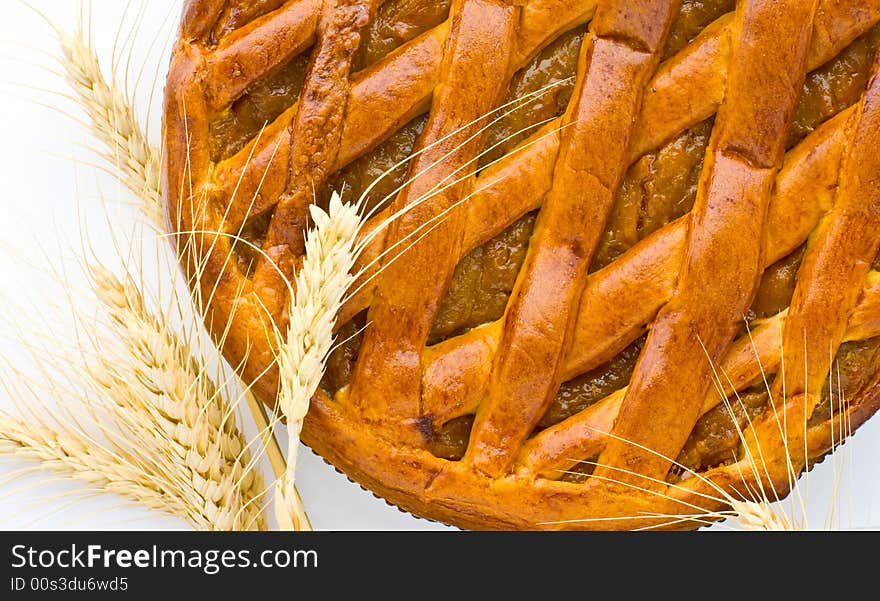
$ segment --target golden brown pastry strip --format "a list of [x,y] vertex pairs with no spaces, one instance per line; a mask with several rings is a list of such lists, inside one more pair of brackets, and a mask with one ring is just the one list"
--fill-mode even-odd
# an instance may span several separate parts
[[204,39],[211,31],[226,0],[185,0],[181,22],[181,42],[191,42]]
[[[638,244],[612,264],[590,276],[582,299],[572,347],[566,361],[564,379],[569,379],[604,364],[643,334],[658,312],[672,297],[684,255],[689,217],[684,217],[663,228]],[[790,152],[777,178],[768,214],[765,266],[771,265],[800,246],[833,203],[832,193],[838,183],[840,159],[848,134],[847,124],[855,109],[851,108],[823,125]],[[498,345],[501,323],[497,323],[470,331],[426,350],[423,390],[426,411],[435,416],[439,424],[474,410],[488,381],[493,357]],[[468,222],[480,229],[482,221],[472,219]],[[471,209],[484,205],[472,204]]]
[[[470,180],[451,185],[472,170],[483,136],[476,133],[482,125],[479,119],[499,103],[511,76],[519,9],[501,0],[456,0],[451,7],[452,28],[446,42],[441,81],[434,93],[431,115],[419,142],[419,148],[426,150],[411,162],[410,174],[424,174],[407,186],[392,205],[394,212],[413,207],[391,225],[386,241],[393,261],[381,276],[368,316],[371,325],[366,331],[351,387],[351,399],[369,421],[402,422],[412,426],[420,415],[421,356],[435,315],[458,261],[464,225],[462,212],[452,212],[431,231],[418,228],[443,214],[469,193]],[[409,247],[405,254],[397,256],[404,248],[399,242]],[[459,133],[449,136],[448,132],[460,129]]]
[[880,273],[872,272],[868,274],[866,288],[858,305],[851,316],[851,324],[861,324],[854,327],[851,326],[847,333],[846,341],[861,340],[880,335],[880,310],[876,309],[880,306]]
[[[408,119],[426,108],[439,78],[439,61],[449,25],[444,24],[415,40],[383,61],[352,77],[343,128],[339,151],[334,169],[338,170],[401,127]],[[215,177],[217,195],[228,198],[229,207],[225,227],[227,231],[237,232],[246,218],[264,213],[274,206],[283,190],[285,178],[279,176],[288,163],[291,147],[283,142],[298,107],[298,102],[285,112],[232,158],[218,164]],[[388,110],[389,95],[394,98],[401,111]]]
[[[646,484],[643,477],[662,479],[683,446],[699,416],[703,400],[711,388],[711,363],[721,359],[750,305],[764,267],[763,236],[771,190],[782,161],[788,131],[806,75],[806,57],[816,4],[816,0],[774,0],[766,2],[745,1],[738,5],[736,19],[737,40],[730,62],[727,91],[715,124],[693,212],[684,264],[674,295],[655,320],[612,431],[614,436],[600,456],[596,476]],[[788,19],[780,20],[778,14],[788,14]]]
[[353,56],[360,43],[361,31],[368,24],[376,0],[325,0],[321,14],[319,38],[309,66],[301,99],[288,131],[290,152],[284,193],[279,198],[262,248],[270,258],[260,256],[254,276],[254,286],[272,319],[283,329],[281,315],[289,297],[284,279],[292,281],[294,262],[305,253],[305,233],[309,224],[308,207],[314,200],[314,191],[322,186],[332,172],[339,149],[343,121],[349,95],[349,75]]
[[[673,136],[715,114],[724,96],[730,60],[731,28],[733,24],[733,14],[723,17],[704,30],[696,40],[674,57],[663,64],[651,84],[650,91],[645,97],[633,146],[634,160],[661,145]],[[880,0],[857,2],[834,0],[823,0],[816,15],[807,63],[808,70],[816,69],[835,56],[880,19]]]
[[777,398],[805,393],[814,400],[818,398],[834,357],[843,340],[847,322],[859,299],[869,268],[880,250],[880,154],[877,150],[880,139],[880,84],[875,66],[874,75],[862,100],[856,107],[833,209],[813,233],[801,267],[783,335],[784,377],[777,379],[773,389]]
[[320,0],[294,0],[278,11],[252,22],[246,27],[224,38],[208,59],[206,85],[208,108],[214,112],[227,107],[244,92],[256,80],[303,51],[313,43],[319,15]]
[[646,93],[632,145],[633,160],[660,146],[673,136],[715,114],[723,99],[729,68],[731,35],[729,31],[734,17],[730,14],[721,18],[701,33],[699,37],[677,54],[663,63]]
[[550,190],[542,206],[527,255],[505,313],[502,336],[486,398],[477,413],[466,458],[475,468],[496,477],[505,472],[514,459],[514,454],[540,418],[558,388],[588,268],[629,161],[628,143],[644,89],[659,61],[659,54],[680,3],[676,2],[630,2],[601,3],[583,43],[578,68],[579,82],[565,117]]
[[575,2],[568,0],[525,0],[521,13],[521,23],[518,33],[517,56],[515,63],[519,66],[526,64],[531,57],[547,44],[563,33],[587,22],[593,17],[598,4],[598,0],[586,0]]
[[[524,446],[518,461],[521,468],[527,472],[555,479],[579,460],[594,457],[604,449],[627,390],[623,388],[584,411],[542,431]],[[732,345],[723,359],[715,368],[713,387],[705,398],[700,411],[702,416],[723,401],[720,393],[730,396],[778,373],[783,353],[781,345],[783,326],[787,324],[788,310],[763,322],[748,335],[741,337]],[[869,284],[862,292],[862,298],[846,329],[846,340],[860,340],[880,335],[880,287]],[[880,282],[880,273],[872,271],[869,280]]]
[[877,21],[880,10],[880,0],[864,0],[857,2],[850,2],[838,0],[819,0],[817,7],[810,48],[807,60],[809,69],[813,69],[833,58],[840,50],[853,41]]
[[213,29],[213,38],[222,40],[232,32],[259,18],[259,16],[264,15],[296,0],[223,0],[224,8],[219,14]]

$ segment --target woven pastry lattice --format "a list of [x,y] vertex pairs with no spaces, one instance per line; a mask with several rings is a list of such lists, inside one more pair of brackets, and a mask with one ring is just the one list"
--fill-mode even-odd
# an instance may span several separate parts
[[[742,0],[669,53],[669,38],[684,9],[676,0],[457,0],[436,3],[436,23],[426,28],[386,25],[419,2],[367,0],[189,0],[165,90],[165,180],[170,221],[196,256],[181,255],[210,301],[209,329],[225,338],[224,351],[268,401],[278,385],[267,326],[271,318],[284,330],[287,289],[279,273],[292,274],[302,254],[309,204],[332,177],[427,113],[406,168],[412,180],[367,227],[420,199],[367,249],[361,265],[419,238],[404,255],[377,261],[370,273],[385,269],[345,305],[340,324],[366,311],[367,326],[345,387],[315,399],[303,433],[305,442],[357,481],[405,509],[462,526],[486,528],[626,528],[663,524],[655,515],[718,509],[716,485],[734,493],[762,484],[788,491],[790,468],[799,471],[873,414],[880,402],[876,358],[860,361],[859,385],[846,400],[817,411],[841,345],[880,337],[880,274],[872,269],[880,242],[880,90],[871,53],[854,99],[792,145],[791,132],[809,74],[831,63],[880,21],[877,0]],[[591,270],[631,166],[702,123],[708,133],[692,209],[646,236],[599,270]],[[462,258],[534,211],[534,227],[501,317],[430,342],[432,327]],[[580,47],[569,99],[554,118],[531,128],[490,162],[483,161],[491,123],[507,110],[512,79],[540,53],[567,35]],[[680,456],[705,415],[766,379],[771,399],[741,422],[745,443],[720,465],[700,466],[703,478],[677,474],[672,459]],[[222,158],[211,148],[212,131],[256,85],[296,60],[304,65],[301,91],[245,142]],[[549,425],[538,426],[562,385],[611,361],[648,332],[628,385]],[[790,307],[742,328],[767,268],[803,247]],[[438,431],[465,416],[472,416],[462,457],[442,458],[431,450]],[[258,226],[265,255],[244,268],[229,235]],[[762,470],[752,470],[746,458],[760,449]],[[363,48],[371,34],[378,50],[367,61]],[[596,465],[573,479],[562,476],[581,465]],[[386,29],[371,28],[381,16]]]

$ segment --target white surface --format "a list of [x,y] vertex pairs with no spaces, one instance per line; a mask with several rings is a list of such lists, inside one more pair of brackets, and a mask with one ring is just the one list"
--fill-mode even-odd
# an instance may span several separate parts
[[[57,44],[48,25],[18,0],[0,0],[6,24],[0,37],[0,165],[3,237],[0,249],[0,354],[26,370],[27,358],[13,336],[16,325],[26,328],[52,313],[47,306],[65,301],[48,273],[47,264],[60,265],[60,255],[72,266],[85,230],[99,258],[112,264],[116,255],[99,198],[132,200],[113,178],[93,167],[94,157],[85,147],[94,145],[87,131],[75,121],[82,116],[74,103],[62,96],[68,91],[56,71]],[[15,477],[14,472],[31,464],[3,458],[0,467],[0,509],[0,528],[20,529],[37,528],[47,529],[186,528],[184,523],[149,510],[132,507],[113,495],[81,496],[85,488],[46,475]],[[840,496],[841,524],[863,528],[880,524],[880,471],[876,459],[880,454],[880,419],[874,418],[845,447],[836,462],[827,461],[809,474],[809,510],[813,526],[822,525],[837,475],[844,483]],[[124,0],[93,0],[91,18],[93,38],[106,71],[121,22],[124,33],[130,31],[134,16],[142,9],[139,35],[135,39],[132,75],[143,65],[145,77],[137,95],[141,116],[149,115],[152,140],[157,142],[160,109],[157,98],[148,108],[152,75],[167,64],[167,52],[180,7],[177,1],[133,3],[126,18]],[[407,516],[349,482],[306,449],[301,454],[299,486],[314,524],[318,529],[439,529],[443,526]],[[31,4],[66,29],[75,26],[79,3],[74,0],[29,0]],[[111,209],[116,233],[130,231],[137,218],[132,211]],[[47,328],[54,337],[63,338],[68,332],[58,322],[49,321]],[[0,406],[8,406],[12,401],[0,390]],[[148,50],[155,38],[156,46],[151,54]]]

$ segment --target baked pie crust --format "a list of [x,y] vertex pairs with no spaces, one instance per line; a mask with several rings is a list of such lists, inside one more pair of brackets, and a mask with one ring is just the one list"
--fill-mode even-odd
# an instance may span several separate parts
[[[880,244],[880,83],[876,76],[880,0],[740,0],[503,0],[188,0],[168,77],[165,104],[165,191],[171,229],[179,233],[182,264],[209,305],[208,327],[263,400],[271,403],[277,387],[269,320],[284,328],[288,278],[302,255],[309,202],[323,202],[331,188],[355,198],[384,171],[412,154],[414,158],[381,180],[369,198],[385,207],[367,226],[421,199],[369,246],[360,263],[377,275],[346,304],[339,318],[341,345],[302,430],[304,442],[360,484],[414,514],[469,528],[564,529],[694,528],[701,519],[673,518],[724,509],[717,488],[739,496],[764,485],[786,495],[791,473],[808,467],[875,412],[880,404],[880,276],[875,262]],[[229,235],[237,235],[262,247],[262,256]],[[418,239],[405,253],[382,254]]]

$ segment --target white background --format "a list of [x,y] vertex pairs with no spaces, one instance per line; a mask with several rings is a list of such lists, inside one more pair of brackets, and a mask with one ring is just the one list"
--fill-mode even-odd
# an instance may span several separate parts
[[[115,233],[124,236],[136,223],[137,215],[119,202],[133,200],[110,176],[94,167],[93,139],[77,120],[83,118],[57,72],[58,47],[50,26],[18,0],[0,0],[0,13],[5,21],[0,40],[0,189],[2,195],[0,261],[0,354],[21,370],[29,370],[21,334],[36,326],[53,339],[61,340],[70,334],[51,308],[64,305],[64,293],[48,267],[69,269],[69,286],[77,286],[76,257],[83,239],[90,240],[97,256],[111,265],[118,259],[104,216],[109,209]],[[32,464],[3,458],[0,462],[0,528],[19,529],[186,529],[185,522],[130,505],[120,498],[105,494],[84,496],[84,488],[48,475],[19,475],[19,470]],[[93,0],[90,16],[92,35],[105,71],[109,72],[117,33],[128,34],[139,20],[128,78],[133,81],[142,68],[144,74],[136,96],[142,122],[149,118],[151,140],[157,143],[161,113],[158,97],[150,104],[151,89],[158,93],[179,11],[179,1],[133,2],[126,16],[127,0]],[[810,525],[821,528],[834,494],[843,526],[862,528],[880,525],[880,418],[873,419],[838,453],[837,461],[827,461],[808,475],[807,490]],[[300,453],[299,486],[314,525],[320,529],[442,529],[440,525],[407,516],[360,489],[305,449]],[[30,0],[31,5],[44,13],[54,24],[70,29],[76,26],[79,12],[78,0]],[[14,400],[0,390],[0,406],[10,406]],[[154,89],[151,78],[159,71],[159,82]]]

